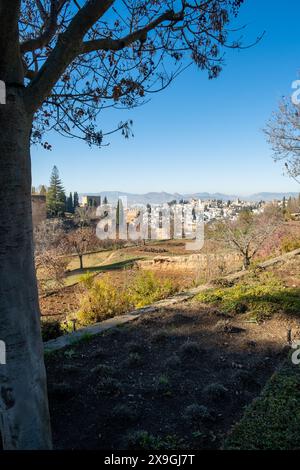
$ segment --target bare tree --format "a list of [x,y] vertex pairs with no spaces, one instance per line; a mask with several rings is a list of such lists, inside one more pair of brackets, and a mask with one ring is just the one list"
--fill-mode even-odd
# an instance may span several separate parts
[[230,246],[242,256],[244,269],[249,269],[252,260],[262,246],[272,235],[283,221],[282,215],[278,209],[271,204],[262,214],[255,214],[249,210],[244,210],[240,212],[236,220],[225,220],[214,227],[215,237],[216,238],[224,242]]
[[65,239],[66,245],[68,252],[74,252],[78,255],[80,264],[80,270],[83,270],[83,256],[90,250],[94,249],[99,245],[99,241],[96,236],[95,230],[90,227],[85,227],[83,226],[71,231],[66,235]]
[[[133,107],[146,101],[151,94],[166,87],[183,69],[193,63],[203,70],[207,70],[210,78],[218,76],[222,65],[222,49],[227,46],[239,48],[239,42],[228,44],[228,25],[243,0],[54,0],[0,0],[0,79],[6,83],[6,104],[0,104],[0,173],[1,177],[0,234],[0,335],[7,345],[7,365],[0,367],[1,393],[0,397],[1,431],[4,449],[46,449],[51,447],[51,440],[40,324],[32,235],[30,142],[39,142],[46,148],[52,147],[44,138],[46,130],[54,130],[65,136],[76,136],[90,144],[101,145],[105,135],[115,130],[98,128],[96,118],[100,112],[110,107]],[[130,133],[131,122],[123,122],[116,126],[127,138]]]
[[284,98],[279,105],[278,111],[274,112],[264,131],[273,150],[275,161],[283,161],[287,174],[299,182],[297,178],[300,176],[300,106],[293,103],[291,99]]
[[65,237],[65,231],[63,222],[59,219],[48,219],[37,226],[34,231],[35,257],[35,264],[37,272],[38,285],[40,293],[46,293],[64,285],[65,272],[69,261],[65,254],[65,245],[64,241]]

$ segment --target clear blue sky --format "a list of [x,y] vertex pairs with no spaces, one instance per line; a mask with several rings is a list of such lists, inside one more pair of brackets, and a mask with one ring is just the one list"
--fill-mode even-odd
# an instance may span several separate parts
[[50,152],[34,146],[32,153],[33,185],[48,184],[51,168],[56,164],[67,191],[92,192],[115,190],[142,193],[150,191],[161,191],[185,193],[207,191],[241,195],[264,191],[299,191],[299,185],[284,175],[282,165],[273,163],[271,150],[266,142],[262,129],[283,94],[291,95],[291,82],[299,78],[300,64],[300,42],[299,29],[300,3],[294,0],[246,0],[237,21],[239,25],[248,24],[245,34],[245,41],[251,43],[264,29],[267,33],[261,43],[251,49],[227,52],[225,69],[217,80],[209,81],[206,74],[192,67],[177,79],[168,89],[154,96],[151,102],[140,108],[130,111],[110,111],[101,115],[104,130],[108,130],[120,121],[133,118],[135,138],[126,141],[120,134],[109,138],[110,145],[101,149],[91,149],[84,143],[74,140],[65,139],[57,135],[48,138],[55,148]]

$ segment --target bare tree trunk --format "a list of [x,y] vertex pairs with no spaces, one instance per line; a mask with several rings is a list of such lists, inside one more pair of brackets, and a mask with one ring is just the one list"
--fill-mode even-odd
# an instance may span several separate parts
[[80,270],[83,270],[83,255],[79,255],[80,265]]
[[5,365],[0,365],[0,427],[4,449],[51,449],[51,437],[46,384],[46,377],[43,358],[43,347],[40,328],[40,316],[34,263],[32,229],[30,139],[32,116],[28,115],[24,107],[22,85],[7,85],[7,104],[0,106],[0,273],[0,339],[6,342],[7,359]]
[[244,270],[248,270],[250,266],[251,262],[251,260],[249,256],[248,255],[244,255],[243,262],[243,268]]

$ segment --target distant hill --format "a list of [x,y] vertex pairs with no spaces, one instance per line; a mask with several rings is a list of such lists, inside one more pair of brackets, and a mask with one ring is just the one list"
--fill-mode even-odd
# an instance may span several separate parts
[[288,199],[290,197],[298,197],[299,193],[295,192],[285,193],[278,193],[264,192],[260,192],[262,193],[257,193],[249,196],[244,200],[254,201],[258,201],[265,200],[263,201],[282,200],[284,196]]
[[262,200],[267,201],[278,200],[282,200],[285,195],[286,198],[293,197],[297,197],[298,193],[294,192],[288,193],[281,193],[263,192],[254,194],[247,196],[229,195],[221,193],[212,193],[204,192],[185,194],[161,192],[151,192],[143,194],[138,194],[115,191],[105,191],[98,193],[83,193],[79,195],[81,196],[85,194],[101,196],[102,200],[106,196],[109,203],[116,203],[119,197],[127,196],[128,204],[160,204],[169,202],[176,199],[178,201],[182,199],[188,200],[192,198],[196,199],[207,200],[215,199],[228,201],[229,200],[235,200],[238,198],[249,201],[257,202]]

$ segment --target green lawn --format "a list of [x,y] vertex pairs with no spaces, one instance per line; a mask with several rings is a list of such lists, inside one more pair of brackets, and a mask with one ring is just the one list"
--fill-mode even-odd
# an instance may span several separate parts
[[129,268],[133,266],[134,262],[142,258],[138,258],[127,253],[119,252],[107,252],[102,252],[84,255],[83,259],[84,269],[82,270],[79,269],[79,259],[75,258],[71,260],[70,264],[68,266],[69,272],[65,280],[65,285],[70,286],[75,284],[80,281],[81,276],[86,273],[94,273],[95,275],[101,272],[124,269]]

